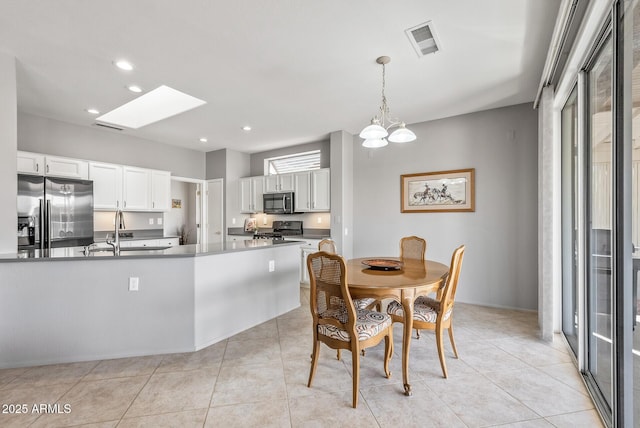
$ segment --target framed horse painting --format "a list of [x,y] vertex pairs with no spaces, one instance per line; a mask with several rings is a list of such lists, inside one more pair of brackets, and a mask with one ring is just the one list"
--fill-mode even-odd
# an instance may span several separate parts
[[475,212],[475,197],[474,182],[475,168],[467,169],[410,174],[401,175],[401,213],[446,212]]

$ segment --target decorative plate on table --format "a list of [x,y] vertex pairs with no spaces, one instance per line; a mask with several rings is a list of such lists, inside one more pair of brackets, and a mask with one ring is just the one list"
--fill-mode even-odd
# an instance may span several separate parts
[[403,268],[403,263],[397,260],[387,259],[370,259],[362,261],[362,264],[373,270],[379,270],[388,271],[399,270]]

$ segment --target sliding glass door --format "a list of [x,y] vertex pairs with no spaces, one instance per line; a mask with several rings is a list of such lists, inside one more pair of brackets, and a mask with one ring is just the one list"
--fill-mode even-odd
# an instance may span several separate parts
[[639,195],[640,189],[640,4],[636,3],[625,15],[625,26],[630,29],[626,34],[632,33],[632,40],[626,42],[625,57],[627,74],[631,76],[624,81],[631,86],[631,94],[625,114],[630,119],[631,141],[627,146],[625,155],[631,157],[631,166],[626,168],[631,182],[631,245],[627,248],[630,253],[631,269],[630,317],[626,317],[627,329],[631,331],[632,341],[630,358],[633,375],[632,400],[635,426],[640,428],[640,289],[640,199]]
[[612,264],[612,192],[613,188],[612,153],[613,118],[612,112],[613,46],[610,37],[600,48],[588,72],[588,115],[589,139],[586,153],[588,166],[585,172],[590,176],[587,180],[586,207],[587,222],[586,249],[588,270],[586,279],[588,328],[587,344],[588,350],[588,371],[609,411],[612,407],[613,378],[612,327],[612,293],[613,287]]
[[578,337],[579,327],[578,300],[578,214],[577,210],[578,192],[578,149],[577,124],[578,119],[577,88],[575,86],[561,113],[561,141],[562,151],[561,155],[562,171],[562,239],[562,305],[563,309],[562,324],[562,329],[574,355],[578,356]]

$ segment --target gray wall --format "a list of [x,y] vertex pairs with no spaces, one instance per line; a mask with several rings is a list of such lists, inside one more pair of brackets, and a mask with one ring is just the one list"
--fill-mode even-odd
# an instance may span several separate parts
[[353,156],[354,149],[353,135],[343,131],[337,131],[330,134],[331,154],[331,227],[331,238],[335,241],[338,252],[347,258],[351,258],[353,254]]
[[17,166],[16,159],[17,142],[16,107],[17,103],[16,86],[16,67],[15,58],[0,52],[0,184],[0,199],[2,203],[0,209],[0,253],[15,252],[17,243],[16,224],[16,214],[17,210],[16,203],[17,176],[16,171]]
[[327,139],[326,141],[322,141],[303,144],[257,153],[250,154],[250,176],[255,176],[264,175],[264,160],[270,158],[282,156],[314,150],[321,150],[321,168],[326,168],[330,167],[330,143]]
[[[250,155],[246,153],[226,149],[226,161],[225,196],[226,205],[225,209],[226,221],[226,227],[244,227],[244,219],[249,217],[249,214],[240,214],[239,182],[239,178],[250,176],[249,163],[250,165]],[[233,223],[234,218],[236,222]]]
[[226,149],[222,149],[206,153],[206,179],[208,180],[222,178],[226,178]]
[[130,136],[119,131],[106,130],[90,126],[80,126],[20,112],[18,116],[18,149],[22,150],[55,155],[155,169],[171,171],[172,175],[200,179],[205,179],[205,153]]
[[[358,136],[354,138],[354,257],[398,255],[400,237],[417,234],[427,240],[427,258],[448,264],[453,250],[460,244],[467,245],[457,297],[459,301],[495,306],[537,309],[537,116],[531,104],[520,105],[474,113],[440,120],[409,125],[418,137],[417,141],[401,145],[393,144],[381,149],[364,149]],[[405,174],[458,169],[476,168],[476,210],[472,213],[400,213],[400,175]]]

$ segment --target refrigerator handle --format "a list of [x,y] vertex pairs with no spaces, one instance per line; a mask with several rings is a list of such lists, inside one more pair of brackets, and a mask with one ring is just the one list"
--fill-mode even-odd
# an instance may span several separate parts
[[44,250],[45,240],[45,227],[44,216],[43,199],[39,199],[39,217],[38,221],[39,231],[39,246],[40,250]]
[[47,237],[47,249],[51,251],[51,204],[50,200],[46,200],[46,208],[47,214],[46,212],[47,233],[46,231]]

